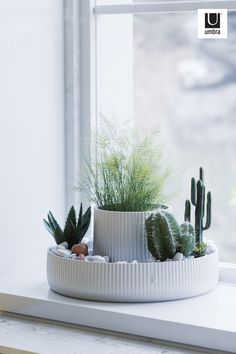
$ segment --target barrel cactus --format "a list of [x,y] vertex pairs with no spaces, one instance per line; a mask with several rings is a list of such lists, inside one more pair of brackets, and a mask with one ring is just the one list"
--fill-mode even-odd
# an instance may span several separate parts
[[164,261],[168,258],[173,258],[176,253],[177,241],[180,235],[180,228],[177,222],[172,214],[162,211],[157,211],[156,215],[152,214],[147,218],[146,223],[146,230],[148,246],[150,252],[157,260]]

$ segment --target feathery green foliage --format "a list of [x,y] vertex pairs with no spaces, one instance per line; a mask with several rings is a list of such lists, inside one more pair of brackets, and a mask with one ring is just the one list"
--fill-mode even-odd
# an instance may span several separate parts
[[163,153],[163,146],[158,141],[158,133],[144,138],[126,131],[118,131],[111,125],[107,124],[103,130],[103,133],[97,136],[96,143],[96,158],[94,162],[88,166],[88,172],[86,175],[85,188],[89,191],[92,200],[98,208],[106,210],[121,211],[142,211],[153,210],[156,206],[165,202],[164,188],[171,172],[164,162]]
[[56,220],[50,211],[47,216],[48,220],[43,219],[44,224],[47,229],[53,236],[57,244],[59,244],[63,242],[67,242],[70,250],[73,246],[73,245],[81,242],[84,236],[87,231],[90,224],[91,214],[91,208],[89,207],[83,215],[83,208],[81,202],[80,208],[78,220],[77,221],[76,212],[74,206],[71,207],[69,211],[65,225],[64,230],[61,229]]

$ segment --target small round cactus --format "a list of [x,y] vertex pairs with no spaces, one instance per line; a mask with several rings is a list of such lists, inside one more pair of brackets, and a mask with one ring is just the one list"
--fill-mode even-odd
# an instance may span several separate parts
[[180,227],[181,233],[178,242],[178,249],[183,255],[187,257],[191,255],[194,249],[195,245],[195,235],[193,226],[188,222],[186,222],[180,225]]

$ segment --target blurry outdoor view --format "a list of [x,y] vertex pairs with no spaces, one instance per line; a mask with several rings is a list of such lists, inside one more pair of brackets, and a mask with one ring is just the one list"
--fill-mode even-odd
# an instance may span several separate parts
[[[190,198],[190,181],[192,176],[198,177],[198,168],[204,166],[206,189],[212,191],[213,204],[212,227],[203,234],[208,238],[213,240],[220,248],[221,261],[236,263],[236,233],[233,222],[236,218],[236,13],[228,13],[228,40],[197,40],[197,13],[186,13],[133,15],[133,23],[131,15],[114,15],[102,16],[107,26],[98,44],[106,54],[100,57],[98,95],[100,102],[99,112],[112,112],[118,119],[125,108],[136,126],[141,128],[144,133],[159,129],[162,139],[165,143],[173,173],[169,188],[176,195],[170,201],[174,213],[181,223],[183,217],[185,199]],[[124,40],[119,41],[117,29],[110,29],[115,23],[118,25]],[[114,113],[112,105],[116,98],[119,102],[114,104]],[[124,51],[121,43],[126,41]],[[132,56],[129,50],[130,45],[132,50]],[[108,110],[102,108],[107,105]]]
[[178,193],[172,202],[173,210],[181,221],[183,217],[184,201],[190,197],[190,180],[192,176],[198,177],[198,168],[202,165],[205,170],[206,187],[212,191],[213,199],[213,220],[212,227],[205,232],[205,236],[215,241],[220,248],[221,261],[236,262],[236,231],[233,226],[236,215],[236,13],[230,13],[228,20],[228,40],[197,40],[197,15],[193,13],[177,14],[134,15],[134,114],[136,124],[145,131],[149,131],[155,128],[159,128],[168,148],[174,173],[171,183],[173,191]]

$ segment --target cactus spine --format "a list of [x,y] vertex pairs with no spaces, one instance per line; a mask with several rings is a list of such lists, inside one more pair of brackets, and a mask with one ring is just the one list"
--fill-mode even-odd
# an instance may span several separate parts
[[[204,172],[202,167],[200,167],[199,172],[199,179],[196,183],[194,176],[191,180],[191,202],[194,207],[195,205],[195,241],[197,245],[202,244],[203,240],[203,231],[208,229],[211,224],[211,194],[210,190],[207,194],[207,199],[205,203],[205,193],[204,176]],[[190,221],[191,209],[190,201],[188,199],[185,204],[185,221]],[[206,211],[206,217],[205,224],[204,226],[205,209]]]

